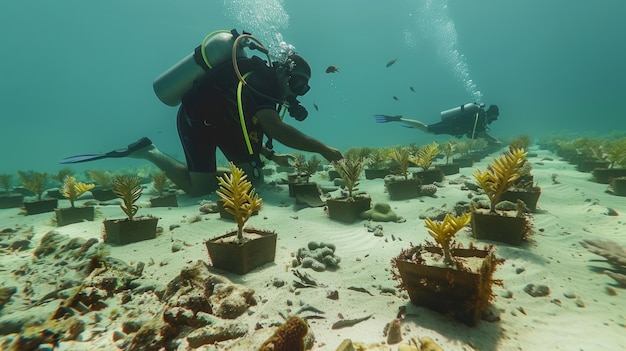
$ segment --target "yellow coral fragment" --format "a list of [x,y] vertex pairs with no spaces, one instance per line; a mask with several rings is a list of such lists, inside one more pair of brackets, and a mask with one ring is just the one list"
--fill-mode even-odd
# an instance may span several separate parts
[[432,163],[436,156],[440,153],[439,144],[435,142],[426,145],[419,149],[416,156],[411,157],[411,162],[415,163],[416,165],[420,167],[425,171],[429,169]]
[[88,184],[80,182],[77,182],[75,177],[69,175],[64,178],[63,182],[62,191],[63,196],[67,198],[70,202],[71,207],[74,207],[74,203],[77,198],[81,195],[87,191],[91,190],[96,185],[92,184]]
[[400,147],[395,149],[390,153],[390,157],[396,162],[401,174],[403,175],[405,179],[408,179],[408,174],[409,162],[410,154],[407,148]]
[[495,207],[500,197],[520,176],[519,169],[525,161],[527,153],[524,149],[513,149],[496,158],[493,161],[485,171],[476,170],[473,175],[485,193],[489,197],[491,204],[490,212],[495,213]]
[[255,192],[250,181],[247,180],[247,176],[244,171],[235,166],[234,163],[230,162],[230,174],[224,174],[223,176],[217,177],[220,188],[217,193],[224,202],[224,209],[229,213],[233,215],[238,225],[238,237],[240,241],[243,240],[243,226],[255,211],[261,210],[262,204],[262,199]]
[[450,252],[450,244],[456,233],[470,222],[471,216],[469,212],[465,212],[459,217],[452,216],[449,212],[444,218],[443,221],[438,222],[434,221],[429,218],[425,218],[425,224],[428,229],[428,232],[442,248],[444,253],[444,261],[447,265],[452,263]]

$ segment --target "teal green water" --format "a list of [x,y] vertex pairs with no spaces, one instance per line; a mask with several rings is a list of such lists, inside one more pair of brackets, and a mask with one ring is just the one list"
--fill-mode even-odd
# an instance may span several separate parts
[[[176,0],[44,1],[4,1],[0,4],[1,82],[0,172],[14,173],[18,169],[59,170],[58,159],[76,154],[108,151],[125,145],[143,136],[149,136],[162,150],[183,159],[174,122],[177,109],[163,105],[152,92],[152,81],[197,46],[208,32],[218,29],[248,30],[275,51],[283,39],[309,60],[313,69],[312,90],[302,99],[311,114],[305,122],[289,121],[307,133],[341,149],[352,146],[421,143],[445,139],[424,134],[392,124],[374,124],[373,114],[401,114],[430,123],[437,122],[440,111],[474,100],[500,105],[501,118],[493,125],[492,135],[512,137],[526,132],[534,137],[562,132],[603,134],[625,128],[624,117],[626,42],[625,2],[620,0],[553,2],[538,0],[517,1],[487,0],[392,0],[380,2],[314,0],[310,1],[246,0],[222,1]],[[136,164],[128,160],[105,160],[77,167],[106,168]],[[325,74],[327,65],[339,66],[340,73]],[[395,57],[399,60],[389,68],[384,65]]]

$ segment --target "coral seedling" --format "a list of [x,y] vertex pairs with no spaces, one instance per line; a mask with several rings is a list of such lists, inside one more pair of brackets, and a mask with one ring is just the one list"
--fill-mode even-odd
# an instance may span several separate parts
[[154,188],[159,194],[159,196],[163,196],[163,192],[168,181],[168,179],[165,172],[158,172],[153,174],[152,175],[152,183]]
[[36,194],[38,200],[41,201],[42,199],[43,191],[44,191],[48,175],[47,173],[33,172],[25,172],[18,169],[18,173],[22,183],[22,186]]
[[77,198],[84,193],[94,188],[95,184],[88,184],[80,182],[77,182],[76,178],[70,175],[66,175],[63,181],[62,192],[63,196],[67,198],[70,202],[71,207],[75,207],[74,203]]
[[294,164],[295,170],[298,176],[303,178],[305,182],[309,182],[311,176],[316,172],[318,167],[321,163],[321,160],[314,155],[308,161],[303,154],[297,154],[295,160]]
[[0,186],[5,189],[5,193],[8,195],[10,193],[11,185],[11,181],[12,175],[4,173],[3,173],[1,174],[0,175]]
[[446,214],[443,220],[439,222],[431,220],[430,218],[425,218],[425,224],[428,229],[429,235],[434,238],[437,243],[441,246],[444,254],[444,263],[451,266],[453,262],[450,250],[452,240],[458,231],[470,223],[471,219],[471,215],[469,212],[465,212],[459,217],[452,216],[450,213]]
[[397,165],[399,169],[399,173],[404,176],[405,180],[408,179],[408,173],[410,154],[409,149],[404,147],[397,147],[390,153],[390,157],[394,160]]
[[450,140],[444,144],[442,148],[444,154],[446,158],[446,164],[449,164],[450,159],[452,156],[456,151],[456,142],[452,140]]
[[112,181],[113,180],[110,173],[105,171],[97,170],[88,170],[86,172],[89,178],[103,188],[107,189],[111,187]]
[[362,158],[343,158],[343,159],[333,162],[333,166],[345,184],[345,187],[348,193],[348,200],[354,200],[353,193],[358,190],[359,181],[360,175],[363,170],[366,161]]
[[124,202],[120,206],[122,210],[131,222],[138,210],[138,206],[134,204],[140,198],[142,191],[139,178],[134,176],[122,175],[115,178],[113,182],[113,191],[117,197],[118,197]]
[[244,225],[255,211],[259,211],[262,207],[262,200],[252,187],[251,182],[247,180],[247,176],[244,171],[240,169],[230,161],[230,173],[217,177],[220,189],[216,192],[224,202],[224,209],[229,213],[233,215],[238,225],[238,235],[237,239],[239,243],[244,243],[243,230]]
[[410,161],[414,163],[425,171],[429,169],[432,163],[435,158],[440,152],[439,148],[439,144],[435,142],[421,147],[418,151],[416,155],[410,158]]
[[501,195],[520,177],[519,168],[525,162],[527,153],[524,149],[514,149],[506,152],[493,160],[485,171],[476,170],[473,175],[488,197],[490,201],[490,213],[496,213],[496,205]]

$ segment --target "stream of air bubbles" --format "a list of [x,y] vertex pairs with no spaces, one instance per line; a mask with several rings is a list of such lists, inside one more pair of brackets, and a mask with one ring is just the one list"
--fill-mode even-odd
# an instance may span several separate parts
[[[478,102],[482,101],[482,94],[475,83],[471,78],[469,68],[465,56],[459,52],[457,34],[454,23],[449,14],[447,0],[421,0],[416,10],[418,30],[424,37],[435,45],[438,55],[452,70],[455,76],[463,85],[467,93],[471,96],[473,100]],[[408,45],[411,45],[413,39],[409,31],[404,35]]]

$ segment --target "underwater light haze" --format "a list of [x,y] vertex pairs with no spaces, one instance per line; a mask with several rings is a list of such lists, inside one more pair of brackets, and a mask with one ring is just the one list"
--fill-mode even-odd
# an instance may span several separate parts
[[[400,115],[430,123],[438,122],[442,111],[474,100],[500,106],[500,117],[491,127],[492,136],[511,137],[526,133],[534,138],[559,133],[604,134],[625,129],[626,72],[625,1],[619,0],[553,2],[540,0],[515,1],[497,0],[392,0],[383,2],[335,1],[226,0],[222,1],[179,0],[89,1],[68,0],[64,1],[3,1],[0,5],[0,35],[3,53],[0,68],[0,114],[4,123],[0,126],[1,172],[14,173],[18,168],[52,172],[62,167],[56,162],[70,155],[105,152],[125,146],[145,135],[163,151],[184,160],[175,125],[177,108],[162,104],[151,89],[153,80],[187,55],[213,30],[234,28],[251,32],[276,54],[282,41],[293,46],[312,65],[311,91],[301,99],[310,116],[303,122],[287,121],[306,133],[342,150],[355,146],[378,146],[428,142],[449,138],[421,133],[392,123],[376,124],[374,114]],[[103,168],[131,164],[132,160],[117,159],[98,161],[78,167]],[[329,65],[338,66],[339,73],[324,73]],[[279,144],[278,151],[295,152]],[[388,68],[385,64],[397,58]]]

